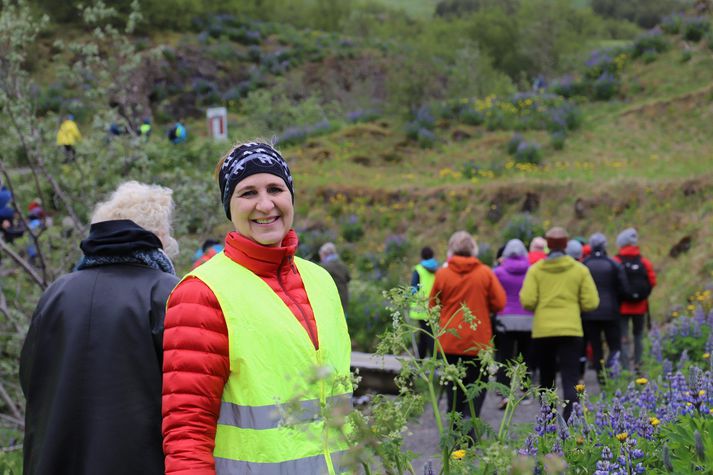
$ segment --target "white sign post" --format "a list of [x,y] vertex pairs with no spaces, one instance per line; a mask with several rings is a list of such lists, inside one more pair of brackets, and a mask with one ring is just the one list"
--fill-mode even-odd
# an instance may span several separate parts
[[227,109],[224,107],[208,108],[206,114],[208,125],[209,135],[216,140],[220,141],[228,139],[227,128]]

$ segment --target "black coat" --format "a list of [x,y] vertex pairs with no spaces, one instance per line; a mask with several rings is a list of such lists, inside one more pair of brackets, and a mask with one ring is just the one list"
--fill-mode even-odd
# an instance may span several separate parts
[[596,310],[589,312],[583,312],[582,317],[583,321],[603,321],[616,320],[620,318],[620,300],[629,294],[629,284],[623,267],[615,261],[607,256],[605,251],[599,250],[594,250],[590,256],[582,262],[588,268],[591,273],[599,294],[600,300],[600,304]]
[[[24,448],[24,474],[87,474],[164,474],[161,428],[162,338],[166,300],[178,280],[174,275],[143,265],[126,263],[103,265],[73,272],[60,278],[45,291],[36,308],[21,355],[20,380],[27,402]],[[93,224],[91,238],[83,243],[101,248],[131,248],[137,234],[147,233],[143,242],[160,242],[155,236],[129,221],[116,222],[120,225],[97,231]],[[119,242],[127,237],[131,240],[128,244]]]

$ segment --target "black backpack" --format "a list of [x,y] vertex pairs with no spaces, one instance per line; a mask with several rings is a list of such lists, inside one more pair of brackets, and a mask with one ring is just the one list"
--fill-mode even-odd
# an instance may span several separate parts
[[625,256],[617,255],[621,261],[630,285],[631,292],[626,301],[640,302],[646,300],[652,292],[652,286],[648,277],[648,272],[641,259],[641,255],[631,256]]

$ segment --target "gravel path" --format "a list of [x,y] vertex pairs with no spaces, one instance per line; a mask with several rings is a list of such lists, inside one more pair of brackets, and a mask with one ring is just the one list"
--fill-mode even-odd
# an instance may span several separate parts
[[[422,475],[424,471],[423,467],[431,459],[436,474],[440,469],[439,436],[431,406],[429,404],[420,419],[409,424],[408,433],[403,447],[421,455],[411,463],[417,475]],[[482,409],[480,417],[495,430],[498,431],[504,412],[497,409],[499,397],[492,392],[488,392]],[[536,401],[528,405],[520,405],[516,410],[512,420],[514,427],[517,423],[533,424],[539,411],[539,405]],[[588,369],[585,375],[585,384],[590,395],[595,395],[599,393],[595,372]],[[446,415],[446,401],[443,396],[440,401],[441,414]]]

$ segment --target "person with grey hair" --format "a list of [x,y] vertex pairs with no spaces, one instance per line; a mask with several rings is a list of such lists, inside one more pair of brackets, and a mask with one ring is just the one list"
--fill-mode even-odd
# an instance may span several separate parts
[[34,312],[20,358],[20,383],[27,402],[24,450],[24,474],[115,474],[138,473],[159,475],[165,473],[161,433],[162,343],[165,307],[169,294],[178,282],[170,258],[178,252],[178,245],[171,235],[171,223],[174,206],[171,189],[132,181],[120,185],[108,200],[96,206],[88,236],[80,245],[83,255],[74,272],[59,278],[44,292]]
[[530,265],[534,264],[540,260],[547,258],[547,243],[546,239],[540,236],[536,236],[531,240],[529,250],[528,257]]
[[582,317],[584,336],[584,345],[590,344],[592,348],[593,364],[600,384],[604,382],[602,334],[606,340],[608,351],[605,367],[609,368],[621,350],[620,308],[621,300],[627,296],[630,292],[628,280],[622,266],[607,255],[607,238],[601,233],[594,233],[589,240],[591,254],[583,262],[590,272],[597,288],[600,299],[599,306],[594,310],[582,313]]
[[583,252],[583,247],[581,243],[576,239],[572,239],[567,242],[566,250],[565,248],[565,253],[577,261],[581,261]]
[[643,335],[646,316],[649,312],[648,297],[658,281],[652,263],[642,255],[638,243],[638,234],[635,228],[627,228],[618,235],[616,242],[620,252],[613,258],[623,266],[630,286],[630,294],[622,299],[620,308],[621,318],[621,333],[622,337],[621,362],[624,369],[630,369],[629,333],[629,327],[632,326],[634,352],[633,357],[635,370],[639,370],[643,352]]
[[350,272],[345,263],[341,260],[334,244],[329,241],[320,247],[319,252],[321,266],[331,275],[336,285],[345,315],[347,311],[349,300],[349,294],[348,285],[351,280]]
[[[523,308],[519,296],[529,266],[528,253],[523,242],[518,239],[512,239],[504,246],[502,264],[493,271],[506,292],[506,304],[502,311],[497,314],[495,321],[495,335],[496,355],[499,362],[504,363],[521,355],[530,372],[534,369],[530,348],[533,313]],[[510,386],[510,379],[507,375],[505,368],[501,367],[497,375],[497,382],[506,386]],[[497,408],[504,410],[508,402],[507,398],[502,397]]]
[[[440,325],[448,331],[438,337],[438,342],[450,365],[460,360],[465,364],[466,374],[462,381],[466,387],[479,380],[480,368],[477,353],[491,346],[492,331],[490,315],[502,310],[506,302],[505,292],[492,270],[477,258],[478,247],[473,237],[467,231],[458,231],[451,236],[448,245],[448,251],[451,256],[447,266],[437,270],[429,301],[430,308],[440,304]],[[450,382],[447,386],[448,412],[459,412],[464,417],[470,417],[468,401],[470,397]],[[478,416],[485,398],[485,390],[478,394],[473,402],[476,417]],[[474,318],[474,327],[466,322],[465,306]]]

